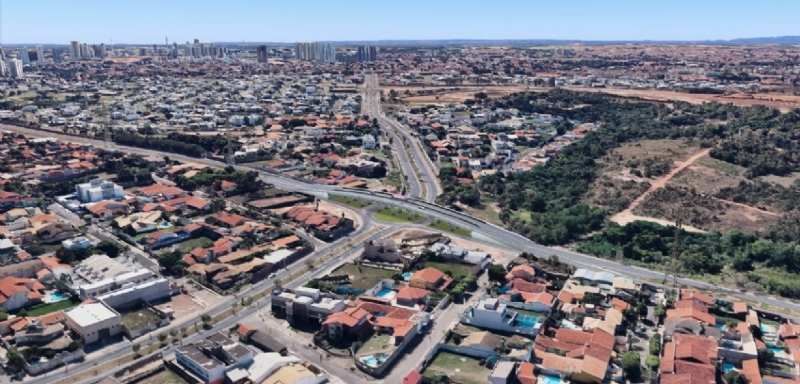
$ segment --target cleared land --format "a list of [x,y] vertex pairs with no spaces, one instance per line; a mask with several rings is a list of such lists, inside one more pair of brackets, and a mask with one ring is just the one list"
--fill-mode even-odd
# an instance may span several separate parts
[[511,85],[477,86],[472,85],[468,86],[431,86],[427,87],[415,86],[387,86],[383,88],[384,95],[388,96],[390,90],[395,90],[400,101],[410,104],[443,104],[462,103],[466,100],[473,99],[475,94],[481,92],[485,93],[489,99],[499,98],[511,94],[530,90],[534,90],[534,88],[522,85]]
[[[753,233],[762,231],[778,221],[781,216],[780,209],[766,205],[757,207],[719,198],[718,193],[725,188],[737,188],[740,183],[747,180],[744,176],[745,168],[714,159],[706,155],[698,159],[683,171],[665,184],[664,188],[648,197],[634,210],[634,214],[653,215],[672,221],[676,220],[679,215],[685,215],[683,219],[693,226],[706,230],[724,232],[735,229]],[[776,177],[762,177],[761,181],[771,182]]]
[[385,269],[359,265],[349,263],[343,265],[332,272],[331,275],[348,275],[353,288],[362,289],[366,290],[373,287],[380,281],[384,279],[391,279],[393,275],[398,272]]
[[565,87],[567,89],[576,91],[605,93],[618,96],[638,98],[646,100],[665,102],[678,101],[682,101],[694,104],[700,104],[708,102],[729,103],[738,106],[746,107],[760,105],[766,106],[778,109],[783,112],[787,112],[794,108],[800,107],[800,96],[781,94],[772,94],[768,93],[754,94],[743,94],[743,93],[727,95],[705,94],[700,94],[685,92],[662,90],[653,90],[649,89],[645,90],[633,89],[609,88]]
[[430,364],[422,373],[424,377],[430,380],[440,376],[445,376],[449,378],[451,382],[466,384],[482,384],[487,382],[491,370],[481,365],[478,359],[447,352],[439,352]]

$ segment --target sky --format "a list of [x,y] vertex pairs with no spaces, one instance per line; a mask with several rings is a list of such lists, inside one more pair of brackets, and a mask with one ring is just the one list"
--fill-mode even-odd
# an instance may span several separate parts
[[51,43],[65,44],[72,40],[91,43],[163,43],[166,36],[171,41],[184,42],[197,38],[207,42],[270,42],[366,40],[485,39],[665,40],[695,40],[800,35],[800,0],[570,0],[545,1],[537,0],[235,0],[0,0],[0,44]]

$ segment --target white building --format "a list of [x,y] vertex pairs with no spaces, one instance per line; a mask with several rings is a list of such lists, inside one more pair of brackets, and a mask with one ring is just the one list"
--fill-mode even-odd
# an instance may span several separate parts
[[466,324],[474,326],[479,328],[509,333],[515,333],[533,336],[537,334],[541,323],[539,316],[534,316],[530,314],[524,314],[517,311],[509,309],[506,304],[495,298],[484,298],[475,305],[463,313],[461,321]]
[[90,344],[100,340],[115,336],[122,332],[121,315],[102,302],[93,302],[91,303],[83,303],[72,309],[65,312],[65,317],[67,326],[79,335],[86,344]]
[[23,75],[23,64],[21,60],[14,58],[12,58],[9,62],[9,73],[10,77],[15,78],[21,78]]
[[96,179],[90,181],[90,182],[76,185],[76,193],[79,200],[84,203],[97,202],[97,201],[113,199],[120,199],[124,197],[124,192],[122,187],[112,182],[106,180]]

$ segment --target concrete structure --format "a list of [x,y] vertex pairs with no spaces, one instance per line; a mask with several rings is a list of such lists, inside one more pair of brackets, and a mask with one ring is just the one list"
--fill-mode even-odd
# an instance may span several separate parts
[[234,370],[245,369],[254,363],[254,352],[237,342],[230,339],[219,333],[214,333],[204,340],[200,342],[179,347],[175,351],[176,360],[178,364],[203,382],[209,384],[220,384],[225,382],[226,374]]
[[346,308],[346,302],[343,300],[325,295],[318,290],[313,288],[302,287],[292,290],[277,290],[272,292],[272,312],[283,315],[291,321],[315,321],[321,323],[331,314],[342,311]]
[[85,344],[90,344],[111,337],[118,335],[122,332],[121,315],[102,302],[91,302],[81,304],[74,308],[64,313],[67,326],[81,337]]
[[95,179],[90,182],[76,185],[76,194],[79,200],[84,203],[96,202],[101,200],[120,199],[124,197],[124,192],[122,187],[112,182],[99,179]]
[[484,298],[475,305],[467,310],[462,316],[462,323],[485,329],[509,333],[515,333],[533,336],[537,335],[541,322],[539,317],[528,314],[523,314],[519,312],[508,308],[506,304],[495,298]]

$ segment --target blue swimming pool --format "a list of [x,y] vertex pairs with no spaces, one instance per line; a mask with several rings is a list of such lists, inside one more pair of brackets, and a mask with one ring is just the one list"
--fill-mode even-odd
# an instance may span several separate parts
[[391,289],[384,287],[385,288],[381,288],[378,292],[376,292],[375,296],[378,297],[382,298],[391,297],[394,295],[394,291]]
[[774,345],[768,345],[768,349],[774,353],[779,353],[784,352],[784,348],[780,346]]
[[378,354],[371,355],[360,357],[359,359],[362,363],[369,367],[374,368],[378,367],[383,364],[387,359],[387,355],[380,353]]
[[52,291],[47,293],[46,293],[43,299],[43,302],[48,303],[53,303],[58,302],[69,299],[69,296],[62,292],[58,291]]
[[736,369],[735,365],[733,363],[726,361],[722,363],[722,371],[723,373],[727,373]]
[[538,325],[540,320],[537,316],[526,314],[518,314],[514,320],[514,326],[525,328],[534,328]]
[[404,281],[410,281],[411,278],[413,274],[412,272],[405,272],[401,274],[403,275],[402,276]]
[[559,376],[555,375],[547,374],[546,374],[539,376],[543,379],[539,381],[539,384],[559,384],[561,383],[561,379]]

